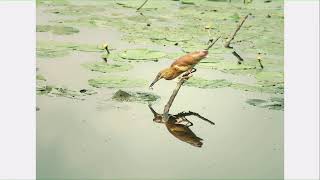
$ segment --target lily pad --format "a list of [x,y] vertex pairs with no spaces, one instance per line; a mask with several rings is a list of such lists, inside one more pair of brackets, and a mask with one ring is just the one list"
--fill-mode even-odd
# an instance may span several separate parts
[[129,64],[109,64],[105,62],[96,62],[98,63],[94,63],[82,64],[82,66],[92,71],[95,71],[105,73],[116,72],[127,71],[133,68],[133,66]]
[[36,32],[46,32],[50,31],[52,26],[48,25],[37,25],[36,28]]
[[128,49],[130,50],[125,50],[124,52],[120,54],[120,57],[124,59],[135,60],[154,60],[159,59],[166,56],[167,55],[163,52],[153,50],[145,49]]
[[160,96],[150,93],[142,92],[127,92],[122,90],[118,90],[112,97],[112,99],[117,101],[124,102],[133,102],[146,103],[153,102],[161,98],[160,97]]
[[41,83],[37,82],[36,91],[37,95],[46,95],[50,93],[54,87],[52,86],[46,85],[43,83]]
[[266,100],[258,99],[248,99],[246,102],[251,105],[254,106],[258,106],[262,104],[268,102]]
[[284,99],[282,98],[277,97],[273,97],[268,100],[256,99],[248,99],[246,102],[251,105],[254,106],[256,106],[262,108],[266,108],[274,110],[283,110],[284,108]]
[[224,79],[210,80],[205,79],[197,77],[193,77],[184,83],[184,85],[189,86],[201,88],[211,88],[209,89],[219,88],[228,87],[232,85],[232,83]]
[[63,5],[67,5],[68,3],[68,1],[66,0],[36,0],[37,5],[40,4],[48,4]]
[[92,90],[86,90],[86,92],[74,90],[64,87],[53,86],[51,85],[47,85],[38,81],[37,80],[37,85],[36,89],[37,95],[46,95],[52,97],[64,97],[72,99],[84,100],[84,96],[96,94],[96,92]]
[[37,43],[37,47],[36,51],[37,53],[37,57],[42,57],[51,58],[60,57],[68,55],[71,51],[75,51],[94,52],[103,52],[104,50],[100,47],[96,45],[84,44],[70,43],[66,42],[42,41],[38,41]]
[[43,57],[50,58],[61,57],[65,56],[69,54],[69,51],[65,49],[53,49],[41,47],[37,47],[36,52],[37,57]]
[[236,70],[241,70],[256,69],[256,67],[252,65],[241,64],[237,64],[236,62],[218,61],[220,62],[212,63],[201,63],[200,62],[199,67],[208,68],[210,68],[219,70],[223,71]]
[[256,75],[257,80],[262,81],[277,82],[283,82],[284,80],[283,73],[279,72],[261,72]]
[[267,93],[276,94],[283,94],[284,89],[282,85],[281,84],[269,85],[263,85],[259,84],[251,85],[239,83],[233,83],[231,86],[232,88],[244,91],[255,92]]
[[58,7],[58,8],[49,9],[45,11],[50,13],[62,15],[75,15],[73,16],[80,15],[86,15],[98,12],[102,12],[106,10],[105,9],[103,6],[91,5],[83,5],[69,4],[71,5],[59,6]]
[[53,34],[64,35],[70,35],[75,33],[79,33],[79,30],[73,27],[65,26],[61,26],[45,25],[37,25],[36,30],[38,32],[52,32]]
[[194,5],[195,4],[194,0],[181,0],[179,1],[183,4]]
[[46,81],[46,79],[43,75],[39,74],[36,75],[36,80],[45,81]]
[[125,88],[142,87],[146,85],[147,83],[147,81],[140,79],[130,79],[127,77],[117,76],[114,76],[110,77],[101,77],[93,79],[88,80],[89,85],[90,85],[97,88],[107,87],[108,88]]

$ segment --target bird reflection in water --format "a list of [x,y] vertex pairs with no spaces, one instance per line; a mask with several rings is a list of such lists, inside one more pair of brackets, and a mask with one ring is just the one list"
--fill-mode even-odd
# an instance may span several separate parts
[[178,139],[182,141],[190,144],[193,146],[198,147],[202,147],[203,143],[203,139],[194,134],[190,127],[193,126],[193,123],[189,121],[186,117],[187,116],[195,116],[211,124],[212,125],[216,124],[215,123],[203,117],[197,113],[189,111],[190,112],[182,112],[175,115],[168,114],[168,119],[166,122],[164,116],[165,115],[157,113],[149,104],[148,108],[149,107],[154,116],[153,121],[158,123],[162,123],[165,124],[169,132]]

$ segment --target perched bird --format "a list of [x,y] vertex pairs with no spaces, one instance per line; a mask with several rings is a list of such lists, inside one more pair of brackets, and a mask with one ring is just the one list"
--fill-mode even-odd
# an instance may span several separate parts
[[219,36],[213,41],[212,42],[206,49],[193,52],[185,55],[177,59],[173,62],[169,68],[166,68],[160,71],[157,75],[153,82],[150,84],[149,88],[153,88],[151,87],[158,81],[163,78],[163,79],[170,80],[174,79],[183,73],[188,72],[182,76],[187,76],[196,71],[197,70],[193,67],[197,64],[203,59],[207,57],[208,53],[208,50],[219,40],[221,36]]
[[[149,104],[149,107],[154,116],[153,121],[158,123],[162,123],[166,126],[168,131],[175,137],[180,140],[189,144],[196,147],[201,147],[203,144],[203,139],[197,136],[190,128],[193,124],[193,123],[186,119],[184,115],[179,114],[175,115],[169,115],[169,119],[166,121],[164,121],[163,116],[162,114],[158,114]],[[183,123],[186,122],[186,124]]]
[[200,51],[196,51],[183,56],[177,59],[173,62],[169,68],[166,68],[160,71],[157,75],[153,82],[151,83],[149,87],[152,88],[153,85],[158,81],[163,78],[163,79],[170,80],[174,79],[180,75],[185,72],[188,72],[188,74],[195,72],[194,66],[199,63],[202,59],[206,58],[208,54],[208,50],[198,50]]

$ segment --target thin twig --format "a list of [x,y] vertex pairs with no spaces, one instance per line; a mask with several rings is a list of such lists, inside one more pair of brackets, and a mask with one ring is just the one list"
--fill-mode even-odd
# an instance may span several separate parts
[[148,104],[148,106],[151,111],[155,117],[158,115],[160,115],[152,108],[151,104]]
[[216,38],[205,50],[209,50],[220,38],[222,36],[220,36]]
[[138,11],[146,4],[148,0],[146,0],[143,2],[144,3],[139,6],[141,7],[138,7],[136,11]]
[[262,63],[261,53],[259,51],[257,58],[258,61],[261,68],[262,70],[264,67]]
[[262,65],[261,59],[258,59],[259,64],[262,70],[264,68],[263,63]]
[[183,112],[179,113],[176,115],[174,116],[179,117],[191,116],[192,115],[197,117],[213,125],[215,125],[215,123],[206,118],[195,112],[190,111],[188,112]]
[[177,84],[176,88],[174,89],[172,94],[169,100],[165,106],[164,108],[164,112],[163,114],[165,118],[165,120],[168,120],[168,114],[171,106],[179,90],[182,85],[186,80],[186,78],[181,78]]
[[230,44],[232,40],[233,40],[237,33],[240,29],[250,14],[247,14],[238,25],[236,29],[233,33],[233,35],[232,33],[229,39],[228,39],[224,45],[225,48],[233,48],[229,46],[231,45]]
[[232,55],[233,54],[238,60],[238,64],[239,64],[243,63],[241,62],[245,60],[233,49]]

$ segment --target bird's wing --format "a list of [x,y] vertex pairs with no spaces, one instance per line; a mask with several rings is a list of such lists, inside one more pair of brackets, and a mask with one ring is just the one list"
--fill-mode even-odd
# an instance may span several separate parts
[[192,68],[194,66],[188,65],[181,65],[175,64],[177,65],[173,65],[172,67],[182,72],[184,72]]
[[181,66],[189,66],[187,65],[193,66],[199,62],[197,61],[195,61],[194,57],[192,55],[198,52],[192,52],[177,59],[171,64],[171,68],[172,67],[176,65]]

